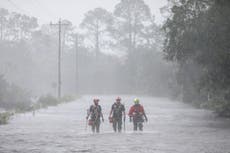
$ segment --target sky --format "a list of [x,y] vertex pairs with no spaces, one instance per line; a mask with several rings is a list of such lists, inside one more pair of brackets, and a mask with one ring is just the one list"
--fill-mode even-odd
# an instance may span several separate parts
[[[38,22],[41,24],[53,22],[58,22],[59,18],[64,19],[66,19],[70,21],[75,25],[79,25],[84,17],[84,14],[88,11],[98,7],[101,7],[107,9],[107,10],[112,12],[113,11],[116,4],[120,2],[120,0],[0,0],[0,8],[4,8],[9,10],[10,11],[20,12],[21,13],[38,18]],[[164,19],[160,13],[159,9],[165,5],[166,5],[167,1],[168,0],[144,0],[146,4],[150,7],[151,11],[155,16],[156,23],[160,24],[162,23]]]

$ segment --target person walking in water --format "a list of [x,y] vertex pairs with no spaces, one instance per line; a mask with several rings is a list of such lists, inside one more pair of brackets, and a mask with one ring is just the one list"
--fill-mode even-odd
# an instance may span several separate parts
[[128,114],[130,118],[130,122],[134,121],[133,122],[133,124],[134,128],[133,126],[134,131],[137,131],[139,127],[140,132],[141,131],[143,131],[143,127],[144,117],[146,122],[148,121],[148,119],[145,113],[144,108],[143,106],[139,104],[139,99],[135,98],[134,101],[134,105],[132,106],[131,107]]
[[112,105],[109,117],[109,119],[112,123],[113,124],[113,128],[114,132],[121,132],[122,128],[122,117],[123,115],[123,120],[125,123],[125,108],[123,104],[121,104],[121,99],[122,98],[118,97],[116,98],[116,102]]
[[[89,119],[89,121],[88,121],[90,126],[92,127],[92,132],[95,133],[95,132],[98,133],[100,132],[100,125],[101,121],[100,118],[102,118],[103,123],[104,121],[103,115],[102,113],[102,109],[100,105],[99,104],[99,100],[100,99],[96,98],[94,99],[93,100],[94,104],[90,106],[89,111],[88,111],[86,119],[88,120]],[[88,118],[90,117],[90,119]]]

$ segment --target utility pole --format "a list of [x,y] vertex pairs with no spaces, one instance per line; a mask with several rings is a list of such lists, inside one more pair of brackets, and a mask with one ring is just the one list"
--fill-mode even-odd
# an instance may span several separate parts
[[58,84],[58,94],[57,94],[59,101],[61,97],[61,90],[62,92],[61,87],[61,83],[62,85],[61,78],[61,43],[62,37],[61,39],[62,30],[62,26],[66,26],[69,24],[66,24],[62,23],[62,21],[60,18],[58,22],[59,23],[53,24],[52,23],[49,25],[54,26],[58,26],[59,35],[58,44],[58,82],[57,80]]
[[76,75],[75,73],[76,77],[76,94],[79,94],[79,41],[78,34],[76,34],[75,46],[76,48],[76,58],[75,56],[76,60],[76,70],[75,68],[76,71]]

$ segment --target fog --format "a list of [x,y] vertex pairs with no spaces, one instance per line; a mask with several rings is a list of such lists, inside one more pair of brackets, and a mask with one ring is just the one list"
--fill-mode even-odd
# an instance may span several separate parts
[[[61,22],[60,34],[61,58],[60,62],[61,72],[61,91],[63,95],[86,94],[92,93],[103,94],[121,93],[132,94],[137,93],[164,96],[168,95],[168,84],[172,74],[170,65],[167,61],[163,60],[163,47],[164,33],[160,26],[155,22],[155,15],[151,13],[149,6],[145,3],[142,7],[146,10],[141,10],[141,14],[134,19],[135,16],[130,17],[131,23],[130,22],[131,29],[127,31],[128,22],[127,16],[119,13],[119,11],[125,11],[123,7],[119,8],[119,2],[110,10],[102,8],[95,8],[84,13],[84,17],[79,23],[79,25],[75,25],[70,21],[63,19],[53,21],[43,24],[38,24],[39,20],[35,17],[18,12],[13,12],[3,8],[1,10],[2,21],[1,30],[1,73],[7,81],[15,84],[28,91],[35,96],[40,96],[43,94],[48,94],[57,95],[58,85],[59,29],[57,22]],[[17,6],[24,6],[24,2]],[[110,6],[114,6],[112,0]],[[15,5],[17,3],[11,2]]]
[[92,0],[71,0],[67,1],[57,0],[0,0],[0,152],[8,153],[15,152],[121,152],[143,152],[210,153],[225,153],[229,151],[230,103],[230,58],[229,54],[230,26],[230,0]]
[[[68,0],[67,4],[66,1],[60,0],[48,0],[50,1],[44,0],[27,0],[13,1],[15,0],[8,1],[2,0],[0,3],[1,6],[11,11],[18,12],[29,15],[30,16],[34,16],[38,18],[38,22],[41,23],[49,23],[50,21],[54,21],[59,19],[60,18],[66,19],[69,20],[75,24],[76,26],[80,24],[84,17],[84,14],[88,11],[98,7],[101,7],[111,11],[113,10],[115,6],[118,2],[117,0],[93,0],[95,1],[87,0],[83,1],[79,0]],[[164,19],[161,14],[159,9],[167,4],[167,0],[145,0],[145,2],[150,8],[152,12],[155,16],[157,24],[161,24],[162,23]]]

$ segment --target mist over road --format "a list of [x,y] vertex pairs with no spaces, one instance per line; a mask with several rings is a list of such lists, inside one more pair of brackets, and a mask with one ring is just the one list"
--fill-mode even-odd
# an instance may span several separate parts
[[[197,109],[182,103],[174,102],[164,98],[138,97],[144,106],[150,122],[144,124],[144,131],[135,133],[132,130],[132,123],[128,123],[128,117],[126,117],[126,131],[119,134],[113,133],[111,125],[108,120],[108,115],[112,104],[116,96],[99,96],[104,115],[105,121],[101,126],[101,134],[92,134],[88,126],[86,130],[86,110],[92,103],[93,96],[83,96],[81,99],[67,104],[62,104],[58,106],[40,110],[33,117],[32,113],[17,115],[12,119],[8,125],[0,126],[0,153],[10,153],[14,152],[21,153],[61,153],[66,152],[81,153],[112,153],[116,152],[129,153],[148,153],[152,152],[157,153],[226,153],[230,152],[230,120],[217,118],[210,111]],[[121,96],[127,111],[133,103],[132,101],[135,96]]]

